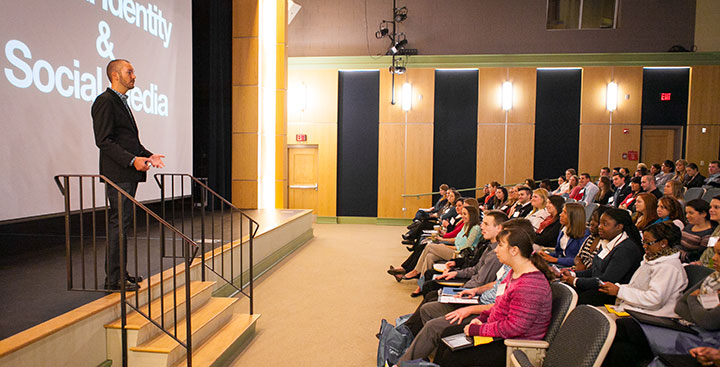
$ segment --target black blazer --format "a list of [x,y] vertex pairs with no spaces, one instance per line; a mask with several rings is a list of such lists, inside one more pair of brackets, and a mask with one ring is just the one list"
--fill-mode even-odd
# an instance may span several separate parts
[[613,196],[614,197],[612,205],[617,208],[631,192],[631,188],[629,184],[624,184],[620,190],[616,188],[614,193]]
[[704,185],[705,177],[699,173],[685,184],[686,188],[701,187]]
[[144,157],[149,157],[153,154],[140,143],[137,126],[134,120],[118,95],[108,87],[107,90],[98,96],[92,106],[91,112],[96,144],[100,150],[99,161],[99,172],[115,183],[142,182],[146,181],[146,172],[137,171],[131,164],[132,159],[137,156]]
[[579,291],[592,290],[598,290],[598,279],[607,282],[626,284],[629,282],[636,269],[639,267],[644,255],[643,251],[630,237],[617,245],[601,260],[597,253],[593,260],[593,264],[591,268],[587,270],[577,272],[577,278],[576,287]]

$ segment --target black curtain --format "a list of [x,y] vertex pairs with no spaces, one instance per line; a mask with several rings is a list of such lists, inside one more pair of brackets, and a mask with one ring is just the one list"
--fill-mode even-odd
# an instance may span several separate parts
[[534,151],[534,178],[539,179],[554,178],[560,176],[567,168],[578,167],[581,94],[582,70],[537,70],[535,138]]
[[[435,75],[433,172],[433,189],[444,183],[459,189],[475,187],[476,183],[478,95],[478,70],[436,70]],[[465,192],[462,196],[470,196],[473,192]],[[440,198],[435,195],[433,202]]]
[[337,216],[348,216],[377,217],[378,181],[379,111],[379,71],[340,71],[339,78],[337,163]]
[[201,1],[195,0],[192,2],[193,56],[193,176],[208,178],[208,185],[225,198],[231,198],[231,157],[232,125],[231,118],[232,4],[232,0]]

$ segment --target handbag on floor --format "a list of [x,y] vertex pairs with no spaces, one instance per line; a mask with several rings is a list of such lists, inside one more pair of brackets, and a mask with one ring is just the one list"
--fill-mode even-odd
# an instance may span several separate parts
[[381,322],[380,332],[376,336],[379,340],[377,359],[377,366],[380,367],[387,365],[391,366],[397,363],[399,358],[403,355],[412,342],[414,337],[412,332],[403,322],[408,319],[410,315],[407,315],[397,319],[403,323],[398,322],[398,326],[394,326],[384,319]]

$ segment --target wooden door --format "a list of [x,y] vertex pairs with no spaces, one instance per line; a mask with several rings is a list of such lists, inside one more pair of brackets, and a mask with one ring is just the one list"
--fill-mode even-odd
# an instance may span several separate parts
[[317,213],[318,201],[318,151],[317,147],[310,147],[294,148],[290,147],[288,150],[289,157],[288,161],[289,165],[289,209],[312,209],[314,213]]
[[676,131],[673,129],[643,129],[642,136],[642,150],[640,160],[649,166],[655,163],[661,163],[668,159],[675,161],[675,153]]

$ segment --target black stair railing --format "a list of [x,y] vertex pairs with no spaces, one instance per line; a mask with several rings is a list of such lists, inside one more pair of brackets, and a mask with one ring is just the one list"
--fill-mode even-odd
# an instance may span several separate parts
[[[253,283],[254,279],[253,268],[254,239],[259,227],[259,223],[207,186],[202,180],[188,174],[166,173],[158,173],[153,176],[161,192],[160,215],[176,228],[200,245],[201,277],[204,281],[208,271],[248,298],[250,315],[254,313]],[[247,244],[247,263],[243,247],[243,243]],[[163,248],[163,256],[174,257],[170,254]],[[245,263],[249,264],[245,272]]]
[[[132,202],[132,233],[124,233],[122,207],[119,208],[118,219],[119,223],[121,280],[120,284],[122,351],[122,365],[127,367],[128,359],[127,336],[127,314],[125,305],[129,306],[171,337],[186,349],[187,366],[192,366],[192,341],[190,283],[190,266],[200,248],[193,240],[102,175],[55,175],[55,181],[64,198],[67,278],[67,289],[73,291],[84,291],[107,292],[104,282],[99,283],[99,275],[105,272],[99,268],[98,259],[107,258],[110,208],[104,188],[111,185],[118,193],[118,202],[124,197]],[[128,249],[132,254],[127,261],[136,277],[143,271],[149,279],[139,284],[143,287],[131,292],[126,292],[126,274],[124,238],[128,239]],[[182,319],[183,315],[178,315],[178,304],[177,289],[180,281],[185,283],[185,300],[186,336],[184,342],[178,335],[178,319]],[[170,312],[164,300],[166,282],[172,282],[172,326],[166,314]],[[167,237],[172,237],[170,257],[165,255]],[[159,281],[150,281],[149,276],[159,272]],[[156,298],[160,298],[159,310],[151,305]],[[145,308],[140,306],[143,292],[147,302]],[[153,290],[159,287],[160,291],[153,298]],[[168,278],[163,272],[168,269],[172,269]],[[181,267],[184,274],[178,274]],[[159,232],[159,237],[152,237]],[[159,241],[160,245],[152,245]]]

